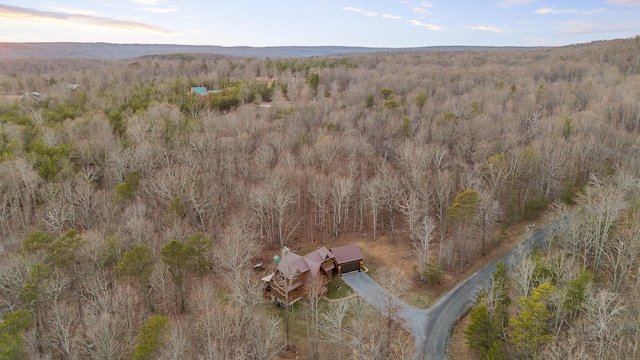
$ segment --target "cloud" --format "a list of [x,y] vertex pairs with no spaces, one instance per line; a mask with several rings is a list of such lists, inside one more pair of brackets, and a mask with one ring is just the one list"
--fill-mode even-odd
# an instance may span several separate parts
[[174,12],[179,10],[178,6],[172,5],[171,7],[167,8],[154,8],[150,7],[146,8],[142,8],[124,7],[131,10],[133,10],[142,11],[156,13],[167,13]]
[[408,21],[411,25],[425,27],[431,30],[436,31],[442,31],[446,30],[446,28],[441,26],[425,23],[421,22],[417,20],[408,20]]
[[160,2],[163,2],[167,0],[131,0],[132,2],[144,5],[155,6]]
[[50,6],[49,8],[54,11],[59,12],[71,14],[89,15],[93,15],[97,13],[96,12],[91,10],[72,8],[55,6]]
[[377,16],[378,14],[378,13],[370,11],[366,11],[361,9],[349,6],[348,7],[344,7],[343,10],[351,11],[362,14],[366,16]]
[[538,46],[547,45],[549,44],[549,39],[542,37],[525,37],[524,39],[532,45]]
[[640,0],[608,0],[607,3],[609,3],[626,6],[640,6]]
[[372,11],[368,11],[354,7],[348,6],[349,7],[344,7],[343,10],[351,11],[354,12],[367,16],[374,17],[379,16],[383,18],[384,19],[389,19],[400,20],[403,18],[400,16],[398,16],[390,14],[383,14],[381,15],[377,13]]
[[552,7],[545,7],[547,8],[542,8],[535,11],[535,13],[542,15],[553,14],[553,15],[562,14],[585,15],[591,15],[604,12],[606,11],[606,8],[600,8],[589,10],[568,9],[558,10]]
[[507,31],[509,29],[503,28],[501,28],[493,26],[488,26],[481,25],[477,26],[463,26],[466,28],[472,30],[486,31],[490,31],[498,33],[502,33]]
[[433,6],[433,4],[426,2],[422,1],[419,6],[416,6],[412,8],[412,12],[418,14],[425,15],[429,15],[434,13],[430,10]]
[[523,5],[531,3],[537,1],[535,0],[504,0],[499,3],[498,2],[498,6],[503,7],[507,7]]
[[570,21],[562,24],[563,30],[570,34],[575,35],[586,34],[601,33],[605,33],[618,32],[628,30],[628,27],[618,26],[614,26],[609,24],[601,23],[592,23],[577,21]]
[[[349,6],[342,9],[344,10],[351,11],[362,14],[368,16],[378,16],[384,19],[388,19],[401,20],[404,19],[400,16],[387,14],[379,15],[378,13],[370,11],[366,11],[358,8]],[[443,31],[447,28],[440,26],[436,25],[422,22],[418,20],[405,20],[412,25],[417,26],[425,27],[431,30],[436,31]],[[423,6],[428,5],[424,1],[422,4]]]
[[157,27],[141,23],[129,21],[124,21],[82,14],[69,14],[58,12],[41,11],[37,10],[0,4],[0,19],[4,18],[18,20],[54,20],[72,23],[81,23],[90,24],[103,27],[118,29],[130,29],[169,34],[170,31]]

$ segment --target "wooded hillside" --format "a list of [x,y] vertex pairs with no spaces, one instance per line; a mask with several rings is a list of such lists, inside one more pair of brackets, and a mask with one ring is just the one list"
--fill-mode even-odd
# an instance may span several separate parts
[[[271,359],[285,341],[261,293],[251,262],[266,251],[294,244],[328,244],[345,235],[366,233],[373,243],[383,237],[415,254],[415,279],[437,281],[442,273],[461,273],[503,240],[509,227],[535,222],[548,210],[577,205],[578,212],[569,219],[556,248],[575,263],[567,275],[587,271],[593,275],[593,299],[566,308],[561,319],[550,317],[552,338],[518,338],[504,349],[524,358],[539,356],[537,349],[565,336],[594,345],[552,352],[594,358],[633,353],[640,343],[640,308],[635,295],[640,287],[638,252],[639,151],[640,111],[640,38],[535,50],[413,51],[313,58],[253,59],[184,54],[142,57],[130,60],[27,59],[1,61],[0,71],[0,290],[0,358],[151,358]],[[377,327],[361,325],[342,335],[321,337],[330,356],[347,356],[345,349],[356,349],[361,358],[403,358],[401,342],[379,341],[387,335]],[[587,307],[612,298],[630,314],[606,325],[622,329],[617,336],[583,330],[600,323],[581,322],[582,317],[599,316]],[[540,303],[542,283],[560,288],[559,271],[515,291],[518,297]],[[193,85],[219,91],[202,96],[189,94]],[[27,91],[40,93],[36,98],[15,99]]]

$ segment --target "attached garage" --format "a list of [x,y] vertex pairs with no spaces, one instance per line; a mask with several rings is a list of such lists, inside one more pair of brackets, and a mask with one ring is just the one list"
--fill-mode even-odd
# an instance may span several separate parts
[[363,262],[364,256],[362,252],[357,245],[353,244],[343,246],[334,248],[330,250],[335,256],[336,264],[336,273],[341,276],[343,274],[355,271],[363,271]]

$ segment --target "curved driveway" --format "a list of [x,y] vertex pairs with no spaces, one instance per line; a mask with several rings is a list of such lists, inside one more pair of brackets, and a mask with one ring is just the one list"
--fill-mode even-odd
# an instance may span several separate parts
[[[386,316],[388,307],[384,302],[388,298],[388,292],[367,274],[363,272],[354,272],[342,275],[342,278],[356,293]],[[398,309],[397,316],[401,318],[403,327],[413,335],[417,344],[425,342],[425,328],[428,310],[417,309],[396,297],[392,296],[393,307]]]
[[[394,300],[394,305],[399,307],[398,316],[404,320],[403,324],[405,328],[413,334],[416,342],[416,353],[413,359],[445,359],[449,338],[453,325],[458,318],[463,315],[473,303],[480,289],[488,284],[499,260],[505,261],[511,268],[520,261],[516,247],[498,259],[481,270],[473,274],[445,295],[431,309],[423,310],[415,308],[396,298]],[[352,273],[343,275],[343,279],[359,295],[368,302],[384,313],[385,307],[386,291],[365,273]],[[556,220],[535,233],[521,243],[527,253],[534,246],[542,245],[547,235],[559,226],[561,220]]]

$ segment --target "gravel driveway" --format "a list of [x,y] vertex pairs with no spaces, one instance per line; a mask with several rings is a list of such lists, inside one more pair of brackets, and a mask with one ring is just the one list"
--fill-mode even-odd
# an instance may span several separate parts
[[[389,293],[366,273],[362,272],[353,272],[345,274],[341,277],[358,295],[385,315],[386,311],[385,300]],[[422,344],[425,340],[425,333],[428,310],[417,309],[397,297],[393,296],[393,305],[398,308],[398,315],[403,321],[403,326],[414,336],[416,344]]]

